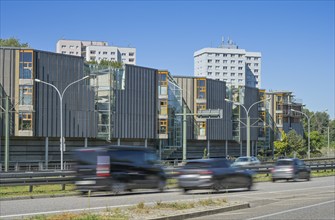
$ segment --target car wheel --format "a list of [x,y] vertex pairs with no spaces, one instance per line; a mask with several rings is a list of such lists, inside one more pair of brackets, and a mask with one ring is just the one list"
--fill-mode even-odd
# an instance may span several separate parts
[[161,178],[158,182],[158,189],[161,193],[162,192],[165,190],[166,185],[166,181],[162,179]]
[[249,192],[252,188],[253,184],[253,180],[250,178],[248,181],[248,185],[247,188]]
[[295,174],[292,180],[295,182],[297,182],[298,178],[296,177],[299,175]]
[[221,182],[218,180],[214,180],[214,182],[212,188],[214,190],[218,192],[218,190],[219,192],[222,187]]
[[308,174],[306,180],[309,181],[310,181],[311,177],[310,174]]
[[111,190],[114,195],[116,195],[120,193],[125,191],[126,190],[126,186],[125,183],[118,181],[112,181],[111,186]]
[[275,182],[277,180],[273,178],[272,177],[272,182]]
[[183,193],[186,194],[189,190],[190,189],[183,188]]

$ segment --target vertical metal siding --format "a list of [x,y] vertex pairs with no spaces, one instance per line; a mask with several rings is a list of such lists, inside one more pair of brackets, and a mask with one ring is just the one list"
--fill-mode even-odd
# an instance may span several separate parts
[[126,76],[125,89],[116,91],[115,133],[114,138],[142,138],[155,139],[157,135],[157,102],[158,96],[157,92],[158,86],[158,79],[157,70],[141,67],[129,65],[126,65],[125,72]]

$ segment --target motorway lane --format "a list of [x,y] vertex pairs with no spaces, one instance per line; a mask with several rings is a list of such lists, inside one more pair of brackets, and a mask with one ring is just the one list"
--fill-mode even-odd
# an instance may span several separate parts
[[[31,199],[0,201],[0,218],[18,218],[22,216],[41,214],[49,214],[63,212],[90,210],[103,210],[109,207],[114,207],[138,204],[139,202],[152,203],[159,201],[171,201],[192,200],[202,198],[210,198],[221,197],[225,198],[230,202],[238,201],[245,202],[249,202],[256,207],[249,209],[252,214],[252,209],[259,207],[263,204],[270,205],[282,200],[285,206],[285,202],[295,198],[303,200],[309,200],[314,204],[321,200],[310,200],[309,198],[314,195],[318,195],[323,193],[330,195],[330,199],[334,200],[335,190],[335,177],[331,177],[313,178],[312,181],[286,182],[280,182],[272,183],[270,182],[256,183],[253,191],[246,191],[232,190],[227,193],[210,193],[210,191],[192,191],[188,194],[184,195],[181,191],[176,189],[170,190],[164,193],[158,193],[154,190],[150,191],[141,191],[133,193],[126,193],[122,195],[116,196],[104,193],[95,194],[91,198],[78,196],[66,197]],[[292,206],[286,207],[286,209],[295,208],[295,202],[291,202]]]

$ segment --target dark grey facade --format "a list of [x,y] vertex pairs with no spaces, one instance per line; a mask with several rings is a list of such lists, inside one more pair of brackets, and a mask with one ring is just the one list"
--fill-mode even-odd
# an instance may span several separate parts
[[158,70],[154,69],[130,65],[125,65],[125,76],[124,89],[116,90],[115,115],[114,113],[115,127],[115,132],[113,138],[128,139],[156,139],[158,132],[157,128],[158,122]]

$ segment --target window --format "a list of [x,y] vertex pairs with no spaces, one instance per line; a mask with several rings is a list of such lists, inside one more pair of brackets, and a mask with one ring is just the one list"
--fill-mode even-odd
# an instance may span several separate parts
[[129,53],[129,56],[134,56],[134,53]]
[[72,51],[70,51],[69,54],[74,54],[74,52]]
[[247,60],[251,60],[251,57],[247,57]]
[[210,59],[208,59],[208,63],[212,63],[212,60]]
[[20,99],[19,101],[20,105],[32,105],[32,86],[20,85],[19,88],[19,95],[20,95],[19,99]]
[[254,57],[254,59],[255,61],[259,59],[258,57]]
[[247,66],[250,66],[251,64],[252,63],[247,63]]
[[254,63],[254,66],[257,67],[258,67],[258,63]]
[[213,54],[212,53],[208,53],[208,56],[212,56]]
[[30,113],[19,113],[19,130],[32,130],[32,114]]
[[227,57],[227,54],[223,54],[223,57]]
[[235,66],[234,68],[232,65],[231,70],[235,70]]
[[215,60],[215,63],[220,63],[220,60]]
[[223,76],[227,76],[227,72],[223,72]]
[[75,47],[72,45],[68,47],[71,49],[73,49]]
[[208,66],[209,71],[211,68],[212,70],[212,66]]
[[19,66],[19,78],[22,79],[32,79],[32,73],[33,69],[32,67],[33,55],[32,51],[28,51],[22,50],[20,51]]
[[159,133],[162,134],[167,134],[168,131],[167,126],[167,120],[166,119],[164,120],[160,120]]
[[62,51],[62,54],[66,54],[66,51]]
[[235,76],[235,72],[234,74],[232,71],[231,76]]
[[204,103],[197,103],[196,106],[196,110],[197,114],[200,110],[205,110],[206,108],[206,104]]
[[126,56],[126,53],[123,53],[120,55],[125,56]]
[[235,54],[231,54],[231,57],[235,57]]
[[257,73],[258,73],[258,69],[255,69],[254,72]]
[[240,54],[239,53],[238,57],[242,57],[244,55]]
[[238,79],[238,82],[241,83],[244,81],[242,79]]
[[221,55],[217,53],[216,52],[215,56],[218,57]]
[[215,75],[218,76],[220,75],[220,72],[215,72]]
[[223,60],[223,63],[227,63],[227,60]]
[[227,70],[227,66],[223,66],[223,70]]
[[212,74],[212,72],[208,72],[208,75],[211,76]]
[[115,52],[111,52],[111,55],[115,55]]
[[202,99],[206,98],[206,81],[202,79],[198,79],[197,82],[197,97],[198,99]]
[[129,59],[129,62],[134,62],[134,59]]
[[238,63],[241,64],[244,62],[241,60],[239,60]]
[[238,73],[238,76],[243,76],[243,73]]
[[220,69],[220,66],[215,66],[215,69],[218,70]]
[[66,48],[66,45],[63,45],[60,47],[65,48]]
[[103,55],[107,55],[107,51],[103,51]]
[[235,79],[231,79],[231,82],[234,83],[235,81]]
[[231,60],[231,63],[234,64],[235,62],[235,60]]
[[238,70],[242,70],[244,68],[242,67],[238,67]]
[[96,54],[96,51],[95,50],[91,50],[90,53],[91,54]]

